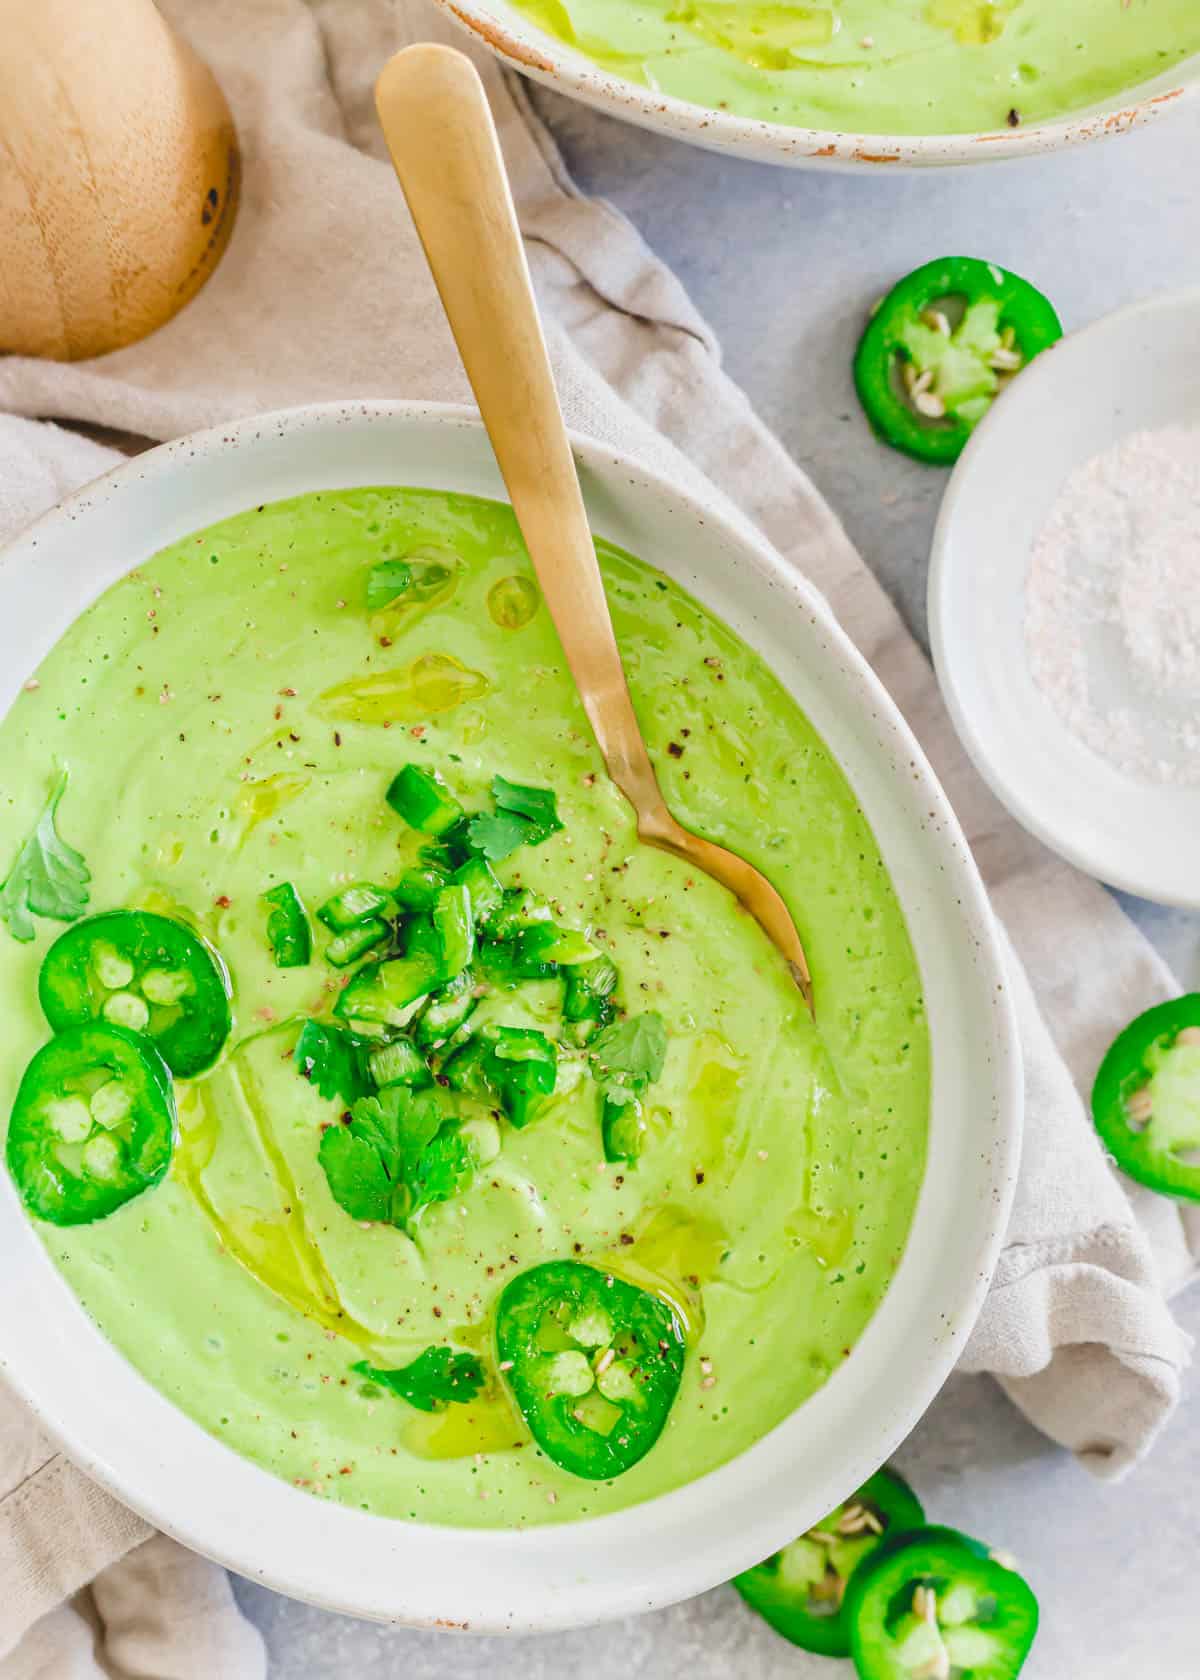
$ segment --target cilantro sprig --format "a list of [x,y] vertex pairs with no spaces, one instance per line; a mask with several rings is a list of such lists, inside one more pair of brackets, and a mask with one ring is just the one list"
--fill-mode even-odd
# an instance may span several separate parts
[[451,1403],[467,1403],[481,1391],[486,1381],[482,1362],[476,1355],[442,1346],[429,1346],[414,1360],[405,1366],[393,1369],[379,1369],[364,1361],[356,1362],[351,1369],[377,1385],[394,1393],[419,1410],[432,1413],[442,1411]]
[[56,811],[68,784],[68,771],[64,768],[57,780],[35,826],[22,845],[7,877],[0,886],[0,915],[14,938],[25,943],[35,938],[34,915],[69,923],[81,917],[89,901],[90,873],[82,855],[59,836],[56,826]]
[[553,790],[513,783],[501,775],[493,777],[491,793],[497,808],[496,813],[481,813],[468,820],[466,832],[469,847],[493,863],[501,861],[521,846],[535,846],[562,829]]
[[434,1092],[415,1093],[397,1084],[354,1103],[349,1121],[329,1127],[322,1136],[318,1157],[335,1201],[355,1220],[387,1223],[403,1230],[423,1206],[453,1198],[467,1188],[474,1176],[474,1156],[458,1123],[445,1115]]

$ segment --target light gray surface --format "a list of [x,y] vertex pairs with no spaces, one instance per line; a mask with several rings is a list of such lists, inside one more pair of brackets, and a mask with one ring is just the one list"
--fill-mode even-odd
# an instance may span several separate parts
[[[540,90],[535,95],[581,187],[615,201],[687,285],[724,344],[726,367],[839,512],[858,547],[923,639],[926,557],[945,475],[906,461],[873,441],[856,406],[848,369],[865,308],[897,277],[924,260],[953,252],[987,256],[1028,276],[1055,300],[1068,329],[1150,292],[1200,281],[1200,116],[1189,115],[1122,140],[1031,163],[899,177],[794,173],[729,161],[624,127]],[[1026,1680],[1200,1680],[1200,1509],[1193,1491],[1195,1445],[1200,1441],[1200,1379],[1146,1466],[1118,1488],[1100,1487],[1026,1425],[987,1378],[954,1380],[899,1455],[932,1515],[1015,1551],[1042,1597],[1044,1626]],[[268,1636],[274,1680],[378,1680],[395,1675],[410,1680],[541,1680],[597,1672],[694,1680],[763,1680],[842,1675],[849,1670],[798,1654],[744,1610],[729,1588],[637,1622],[571,1635],[500,1642],[378,1629],[290,1602],[240,1582],[240,1599]],[[1200,918],[1126,901],[1186,985],[1200,986]],[[1200,1338],[1199,1288],[1178,1304],[1181,1320]]]

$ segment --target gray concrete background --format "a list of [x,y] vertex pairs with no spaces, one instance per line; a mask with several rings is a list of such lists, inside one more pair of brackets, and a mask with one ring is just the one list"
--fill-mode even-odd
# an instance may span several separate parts
[[[614,201],[681,277],[723,342],[726,367],[838,511],[855,542],[923,641],[927,550],[945,478],[875,444],[858,412],[848,369],[865,308],[898,276],[925,260],[952,252],[987,256],[1028,276],[1055,300],[1068,330],[1148,293],[1200,282],[1200,114],[1187,114],[1121,140],[1034,162],[908,176],[795,173],[727,160],[642,133],[538,90],[535,97],[581,187]],[[952,1380],[898,1457],[933,1515],[1014,1551],[1042,1597],[1043,1625],[1025,1680],[1200,1680],[1200,1507],[1192,1484],[1200,1429],[1200,1379],[1147,1464],[1117,1488],[1099,1486],[1025,1424],[988,1378]],[[849,1673],[848,1668],[804,1656],[774,1636],[725,1588],[655,1616],[570,1635],[503,1641],[384,1630],[311,1609],[239,1581],[240,1600],[267,1636],[274,1680],[374,1680],[403,1675],[406,1680],[540,1680],[591,1673],[715,1680],[803,1680]],[[1200,918],[1125,900],[1186,985],[1200,987]],[[1179,1302],[1180,1318],[1200,1338],[1199,1288]]]

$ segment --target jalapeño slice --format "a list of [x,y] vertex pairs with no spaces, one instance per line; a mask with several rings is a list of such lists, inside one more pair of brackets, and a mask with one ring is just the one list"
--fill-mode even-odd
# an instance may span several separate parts
[[497,1363],[536,1442],[556,1465],[578,1477],[601,1480],[625,1473],[651,1449],[662,1432],[680,1387],[685,1357],[683,1329],[671,1308],[653,1295],[616,1276],[578,1262],[565,1260],[537,1265],[512,1279],[499,1297],[496,1321]]
[[99,1020],[67,1028],[36,1053],[22,1077],[11,1116],[6,1148],[8,1169],[28,1210],[39,1218],[63,1227],[101,1219],[161,1180],[169,1165],[174,1141],[175,1113],[171,1076],[163,1060],[149,1040]]
[[1032,1645],[1038,1626],[1038,1601],[1024,1578],[970,1538],[948,1527],[925,1527],[901,1534],[881,1545],[856,1571],[846,1594],[846,1613],[851,1629],[851,1650],[860,1680],[917,1680],[923,1676],[955,1675],[967,1680],[1016,1680]]
[[883,300],[865,330],[854,359],[854,376],[859,399],[875,431],[888,444],[920,460],[944,465],[955,460],[1006,381],[1062,336],[1061,324],[1050,302],[1028,282],[990,262],[967,257],[946,257],[923,265],[898,282]]
[[922,1506],[908,1484],[898,1475],[884,1468],[817,1524],[766,1561],[736,1577],[732,1583],[746,1602],[777,1632],[801,1649],[828,1656],[848,1656],[851,1648],[850,1627],[843,1603],[848,1584],[859,1565],[888,1537],[919,1526],[925,1521]]
[[1200,993],[1191,993],[1153,1007],[1134,1020],[1116,1039],[1104,1057],[1093,1087],[1092,1102],[1094,1121],[1102,1140],[1123,1171],[1152,1190],[1200,1202]]
[[154,913],[122,910],[91,916],[60,935],[47,952],[39,976],[39,1001],[55,1032],[98,1019],[150,1037],[173,1074],[190,1078],[213,1064],[231,1028],[230,983],[223,961],[208,943],[181,922]]

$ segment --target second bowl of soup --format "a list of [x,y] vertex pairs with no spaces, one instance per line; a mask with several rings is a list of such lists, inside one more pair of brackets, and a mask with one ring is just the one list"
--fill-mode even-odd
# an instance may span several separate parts
[[1200,85],[1200,15],[1189,0],[1144,0],[1126,7],[1113,0],[924,0],[905,6],[886,0],[815,0],[811,5],[713,0],[440,0],[455,18],[514,68],[619,117],[705,147],[781,164],[857,168],[953,165],[1029,155],[1119,133],[1179,107]]

